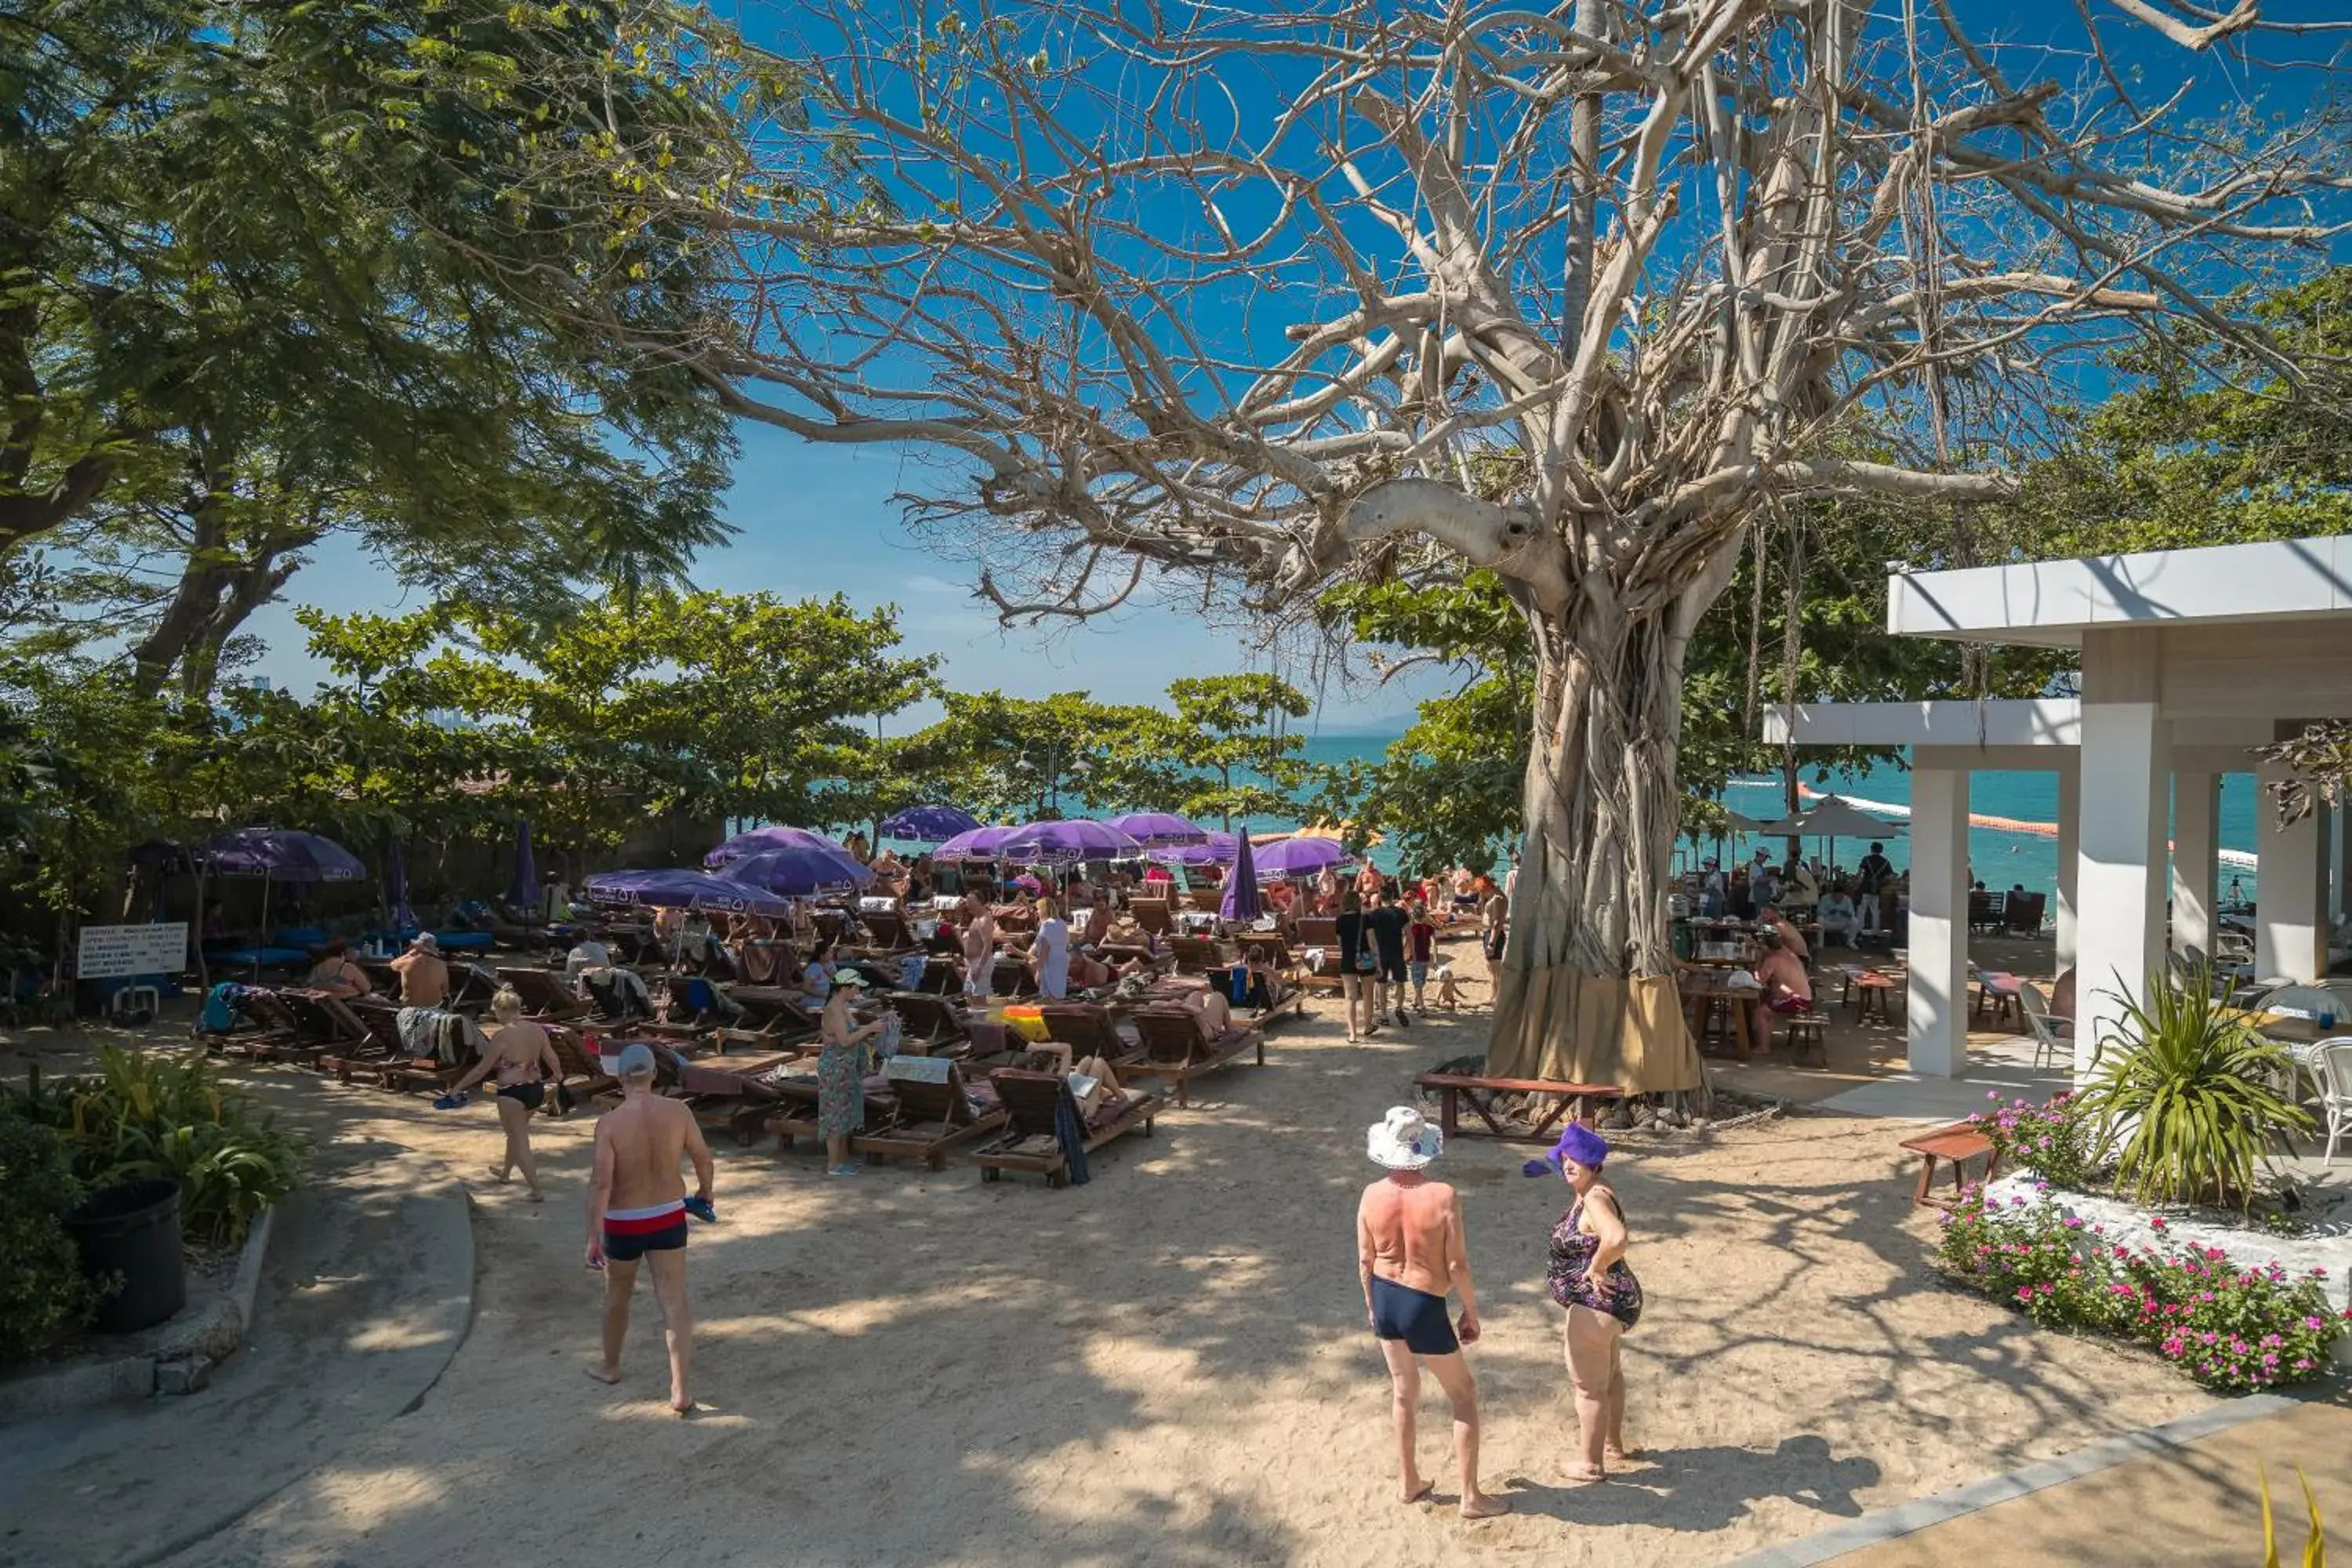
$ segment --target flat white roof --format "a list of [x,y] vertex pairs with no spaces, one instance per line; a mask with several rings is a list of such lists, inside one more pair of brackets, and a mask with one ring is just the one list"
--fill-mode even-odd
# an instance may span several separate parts
[[2352,534],[2308,539],[1928,572],[1897,572],[1889,577],[1889,628],[1894,634],[1996,643],[2080,647],[2084,631],[2095,627],[2310,619],[2352,612]]
[[1885,747],[1928,745],[1956,747],[2036,746],[2076,747],[2080,737],[2080,703],[2075,698],[2056,699],[1800,704],[1791,711],[1779,705],[1763,710],[1762,738],[1768,743]]

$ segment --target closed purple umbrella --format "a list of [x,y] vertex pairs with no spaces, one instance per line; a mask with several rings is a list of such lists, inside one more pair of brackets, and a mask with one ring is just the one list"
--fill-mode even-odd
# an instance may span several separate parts
[[1086,818],[1034,822],[1018,828],[996,847],[998,857],[1017,863],[1061,862],[1135,858],[1141,854],[1141,846],[1123,831]]
[[771,825],[745,832],[729,839],[705,856],[704,867],[715,869],[734,860],[772,850],[790,848],[818,848],[845,856],[848,853],[843,845],[819,833],[802,828]]
[[933,858],[942,860],[991,858],[996,855],[998,847],[1005,839],[1021,829],[1011,826],[982,826],[961,832],[942,842],[933,854]]
[[721,879],[740,882],[780,896],[804,897],[824,889],[871,884],[876,874],[844,852],[803,847],[773,849],[731,861],[719,874]]
[[941,805],[924,805],[905,809],[883,820],[879,826],[883,836],[911,842],[938,843],[953,839],[955,836],[977,829],[982,826],[975,816],[956,807]]
[[1219,912],[1223,919],[1232,921],[1255,921],[1262,916],[1263,910],[1252,844],[1245,831],[1236,837],[1231,868],[1225,879]]
[[384,900],[390,925],[396,932],[406,932],[417,927],[418,922],[408,900],[405,882],[404,858],[398,838],[394,838],[388,843],[384,879]]
[[1336,840],[1311,837],[1286,838],[1265,847],[1254,856],[1256,874],[1261,880],[1314,877],[1326,868],[1335,868],[1350,863],[1344,847]]
[[585,887],[586,895],[593,902],[659,908],[695,909],[730,913],[772,916],[789,915],[792,906],[784,899],[748,884],[686,868],[620,870],[590,877]]
[[1105,818],[1103,825],[1127,835],[1146,847],[1160,847],[1203,844],[1210,838],[1207,831],[1188,819],[1175,814],[1146,812]]
[[519,823],[514,879],[507,896],[509,904],[516,910],[521,912],[536,911],[540,901],[539,879],[535,865],[530,822],[526,819]]

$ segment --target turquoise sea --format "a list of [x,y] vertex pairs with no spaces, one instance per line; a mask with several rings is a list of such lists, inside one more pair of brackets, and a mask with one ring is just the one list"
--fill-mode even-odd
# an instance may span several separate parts
[[[1975,878],[2003,890],[2013,884],[2055,896],[2057,858],[2055,837],[1979,826],[1970,832],[1970,854]],[[2021,821],[2055,824],[2057,779],[2053,773],[1987,773],[1971,775],[1970,813]],[[2220,807],[2220,837],[2225,855],[2219,879],[2225,897],[2233,878],[2246,900],[2254,897],[2255,879],[2252,864],[2231,864],[2229,850],[2251,856],[2254,847],[2256,793],[2251,773],[2224,775]],[[1875,803],[1907,808],[1911,798],[1909,772],[1883,765],[1819,783],[1810,768],[1801,773],[1801,783],[1810,788],[1844,795],[1867,813]],[[1388,737],[1327,735],[1309,738],[1305,752],[1310,762],[1337,763],[1351,756],[1380,757],[1389,743]],[[1734,784],[1725,804],[1749,816],[1769,818],[1782,814],[1782,783],[1776,777]],[[1885,839],[1887,856],[1899,869],[1909,865],[1906,837],[1898,832]],[[1866,851],[1866,842],[1839,841],[1834,851],[1839,862],[1851,868]],[[1752,840],[1737,837],[1729,846],[1743,857],[1752,851]]]

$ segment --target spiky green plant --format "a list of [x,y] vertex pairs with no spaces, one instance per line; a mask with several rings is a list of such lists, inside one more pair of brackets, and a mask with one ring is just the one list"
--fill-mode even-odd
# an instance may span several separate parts
[[2250,1207],[2269,1139],[2283,1130],[2309,1131],[2310,1118],[2276,1087],[2291,1079],[2291,1060],[2282,1047],[2258,1034],[2234,1005],[2233,994],[2215,995],[2210,970],[2188,974],[2178,984],[2159,970],[2149,977],[2143,1003],[2119,994],[2125,1012],[2116,1027],[2099,1041],[2092,1082],[2080,1100],[2102,1129],[2101,1157],[2115,1159],[2117,1186],[2142,1203],[2206,1203]]

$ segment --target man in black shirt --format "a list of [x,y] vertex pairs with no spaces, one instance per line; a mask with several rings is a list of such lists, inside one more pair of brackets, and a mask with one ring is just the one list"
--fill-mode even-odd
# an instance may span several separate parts
[[1376,1019],[1388,1011],[1387,1001],[1390,988],[1393,987],[1395,1022],[1402,1026],[1410,1023],[1404,1005],[1406,978],[1405,937],[1408,920],[1404,911],[1395,904],[1393,885],[1383,879],[1375,907],[1364,916],[1364,928],[1375,949],[1376,967],[1372,993],[1372,1013]]
[[1894,878],[1891,863],[1884,854],[1882,843],[1874,841],[1857,868],[1858,882],[1856,903],[1862,931],[1875,934],[1882,929],[1881,897],[1883,887]]

